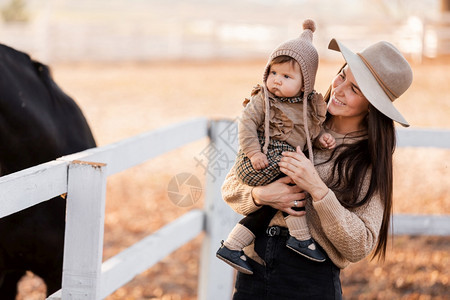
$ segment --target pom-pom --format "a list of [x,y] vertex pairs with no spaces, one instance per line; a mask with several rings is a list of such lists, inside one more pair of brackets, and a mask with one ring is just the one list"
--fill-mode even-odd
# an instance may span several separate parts
[[315,32],[316,28],[315,22],[314,21],[310,19],[306,19],[303,23],[303,28],[304,30],[308,29],[312,31],[313,32]]

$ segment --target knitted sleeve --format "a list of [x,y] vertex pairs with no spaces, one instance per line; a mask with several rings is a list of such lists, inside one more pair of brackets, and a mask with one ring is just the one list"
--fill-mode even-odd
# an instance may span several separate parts
[[228,205],[236,212],[243,215],[247,215],[261,208],[255,204],[251,195],[252,187],[244,184],[240,182],[236,176],[233,167],[226,177],[221,189],[223,198]]
[[330,189],[327,194],[322,200],[313,202],[313,205],[319,217],[322,228],[327,238],[341,255],[350,262],[356,262],[366,257],[374,248],[377,242],[383,215],[383,205],[378,194],[370,199],[369,203],[353,211],[347,209],[341,205],[333,192]]
[[259,90],[255,92],[255,90],[253,91],[251,99],[247,104],[242,113],[238,126],[238,131],[239,137],[240,147],[247,157],[250,157],[256,153],[261,151],[261,147],[260,143],[258,139],[257,131],[260,126],[264,123],[264,100]]

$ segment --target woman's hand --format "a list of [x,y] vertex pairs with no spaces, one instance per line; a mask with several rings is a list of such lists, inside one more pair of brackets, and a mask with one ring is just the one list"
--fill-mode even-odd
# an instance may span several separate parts
[[297,207],[305,207],[305,195],[297,185],[288,185],[293,183],[289,177],[283,177],[267,185],[263,186],[257,186],[253,188],[252,193],[254,201],[257,205],[268,205],[278,210],[284,211],[290,215],[295,216],[301,216],[305,214],[305,211],[296,211],[291,208],[294,207],[294,201],[297,201]]
[[282,172],[291,178],[294,183],[302,190],[308,192],[312,197],[314,201],[321,200],[328,192],[328,188],[322,180],[318,174],[315,168],[309,159],[304,155],[299,147],[297,147],[296,152],[283,152],[282,154],[283,156],[279,164],[281,172]]

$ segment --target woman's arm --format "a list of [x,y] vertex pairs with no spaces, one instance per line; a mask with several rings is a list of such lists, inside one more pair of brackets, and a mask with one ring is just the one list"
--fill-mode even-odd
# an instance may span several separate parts
[[231,208],[238,213],[243,215],[247,215],[257,210],[263,205],[269,205],[276,209],[287,212],[291,215],[298,216],[304,215],[305,211],[295,211],[292,209],[294,201],[298,201],[298,207],[304,206],[304,202],[305,194],[301,192],[300,188],[295,185],[288,185],[293,182],[288,177],[284,177],[267,185],[254,187],[248,186],[240,182],[234,172],[234,168],[230,170],[222,186],[222,195],[224,199]]
[[228,205],[237,213],[243,215],[247,215],[259,209],[259,208],[253,200],[252,195],[252,191],[253,187],[242,184],[237,177],[234,171],[234,168],[232,168],[227,175],[221,189],[223,198]]
[[367,205],[351,211],[341,205],[333,192],[329,190],[322,200],[313,202],[313,206],[319,217],[322,228],[326,236],[341,255],[351,262],[356,262],[364,258],[370,254],[376,245],[382,221],[383,211],[383,205],[378,195],[374,196]]
[[313,200],[313,206],[320,219],[321,226],[327,238],[339,252],[343,256],[349,261],[354,262],[366,257],[372,250],[376,244],[382,220],[383,212],[383,205],[378,195],[374,196],[367,205],[351,211],[341,205],[333,191],[329,190],[318,174],[311,162],[305,157],[303,153],[296,153],[291,152],[285,153],[280,163],[280,168],[282,172],[286,174],[302,189],[310,193]]

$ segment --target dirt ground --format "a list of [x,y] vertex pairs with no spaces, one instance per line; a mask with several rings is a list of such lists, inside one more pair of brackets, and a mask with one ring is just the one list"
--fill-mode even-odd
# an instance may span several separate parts
[[[265,61],[199,61],[195,62],[134,62],[117,64],[81,63],[59,64],[52,66],[54,78],[67,93],[74,97],[82,109],[100,146],[108,144],[140,133],[199,116],[233,119],[240,114],[242,101],[261,77]],[[204,173],[194,159],[207,145],[207,141],[200,141],[108,178],[104,244],[104,260],[109,258],[195,207],[203,207],[202,199],[191,207],[183,208],[174,205],[168,198],[167,185],[172,177],[182,172],[190,172],[203,179]],[[426,237],[394,236],[389,246],[385,263],[365,259],[342,270],[344,299],[449,299],[450,237]],[[450,150],[400,148],[395,154],[395,213],[426,214],[450,214],[450,162]],[[132,300],[151,299],[169,300],[196,299],[199,258],[199,251],[203,237],[200,235],[124,286],[107,298]],[[419,65],[413,65],[415,79],[412,87],[396,104],[413,127],[450,128],[450,61],[429,61]],[[39,278],[29,273],[19,287],[20,293],[18,299],[45,299],[43,292],[45,287]],[[339,66],[340,62],[321,62],[316,87],[323,94]]]

